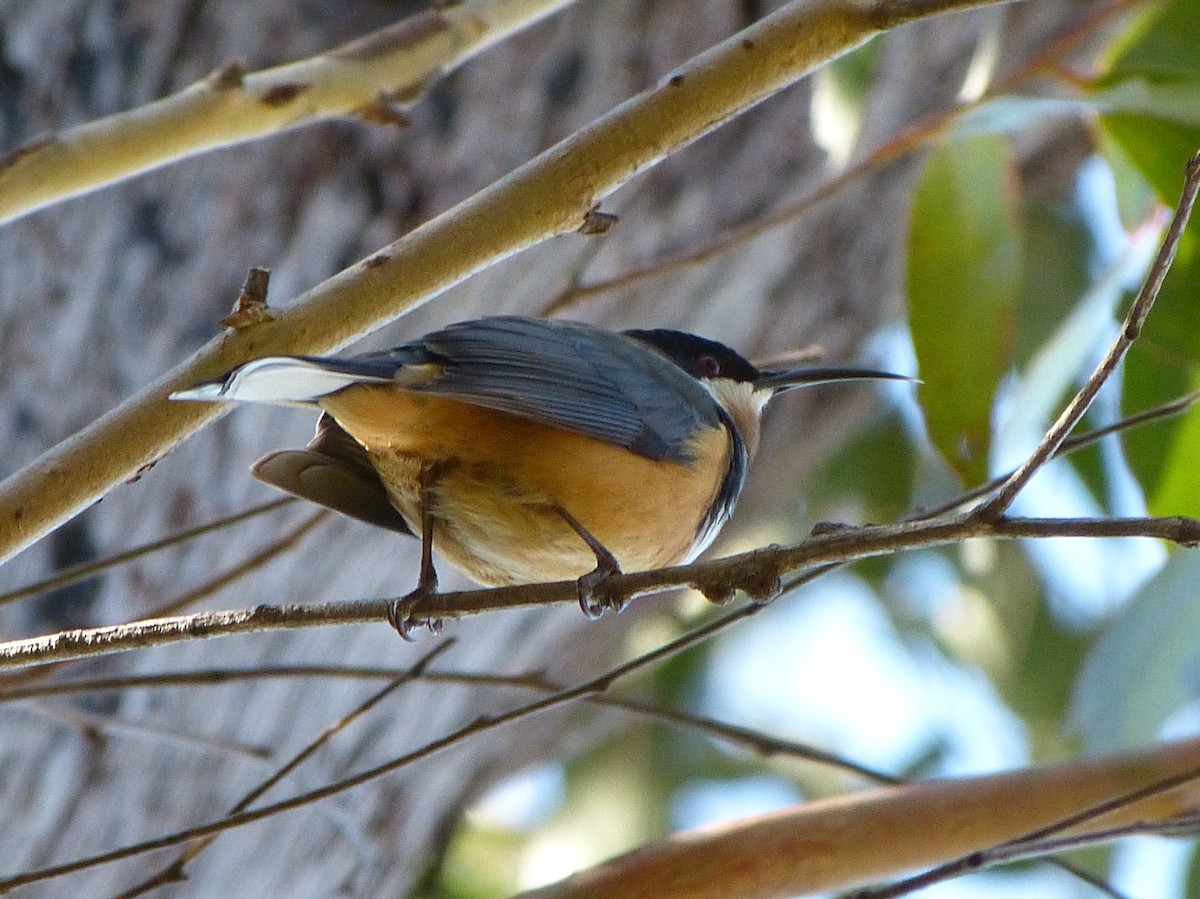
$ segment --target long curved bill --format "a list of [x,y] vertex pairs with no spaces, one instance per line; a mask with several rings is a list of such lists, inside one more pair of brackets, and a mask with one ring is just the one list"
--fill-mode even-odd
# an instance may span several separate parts
[[864,380],[878,381],[884,380],[920,383],[918,379],[898,374],[868,369],[846,368],[842,369],[828,368],[809,368],[775,371],[763,371],[755,382],[755,390],[768,389],[776,393],[800,387],[820,384]]

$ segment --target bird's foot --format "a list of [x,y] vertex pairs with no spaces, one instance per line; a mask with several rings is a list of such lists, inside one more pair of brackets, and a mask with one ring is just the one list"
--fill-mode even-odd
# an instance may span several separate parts
[[388,610],[387,617],[389,622],[404,640],[414,643],[416,639],[416,631],[423,627],[427,628],[431,634],[437,635],[441,632],[444,622],[439,618],[414,614],[414,609],[423,601],[437,594],[437,583],[436,579],[429,583],[422,583],[414,590],[405,596],[393,602]]
[[591,620],[598,620],[606,610],[620,613],[628,602],[622,598],[604,595],[603,585],[612,576],[621,574],[621,570],[616,558],[606,551],[604,555],[597,553],[597,568],[580,577],[577,582],[579,601],[583,613]]

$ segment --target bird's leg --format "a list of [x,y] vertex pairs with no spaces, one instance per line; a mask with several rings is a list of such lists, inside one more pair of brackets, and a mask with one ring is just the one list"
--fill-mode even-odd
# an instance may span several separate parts
[[442,630],[442,620],[435,618],[421,618],[413,616],[413,608],[423,600],[437,594],[438,578],[433,559],[433,539],[434,519],[430,494],[436,479],[436,473],[432,467],[422,472],[419,495],[421,514],[421,559],[418,583],[415,589],[405,596],[395,601],[388,610],[388,620],[404,640],[411,641],[415,640],[414,630],[425,625],[434,635]]
[[620,602],[594,601],[595,588],[610,576],[622,573],[616,557],[576,519],[563,508],[556,506],[556,511],[577,534],[582,538],[595,555],[597,563],[596,569],[580,577],[577,582],[580,606],[586,616],[592,620],[598,619],[604,611],[611,609],[620,613],[625,604]]

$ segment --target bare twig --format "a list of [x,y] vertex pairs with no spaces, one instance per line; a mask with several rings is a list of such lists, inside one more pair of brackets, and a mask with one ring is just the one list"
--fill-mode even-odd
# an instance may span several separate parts
[[[1200,543],[1200,521],[1177,516],[1160,518],[1054,519],[1003,518],[995,522],[971,517],[860,527],[825,527],[821,533],[794,547],[770,547],[706,562],[613,576],[599,586],[607,600],[627,602],[637,597],[683,586],[694,587],[716,603],[730,600],[739,589],[759,602],[773,598],[781,589],[781,577],[790,572],[923,547],[942,545],[972,537],[1021,538],[1071,537],[1151,537],[1185,545]],[[78,659],[202,638],[271,630],[385,621],[393,599],[376,599],[342,603],[274,606],[262,605],[252,609],[219,611],[62,632],[48,636],[0,643],[0,670]],[[498,609],[578,602],[578,586],[573,580],[549,583],[445,593],[423,599],[414,614],[439,618],[461,617]]]
[[158,618],[177,614],[261,568],[273,559],[290,551],[331,513],[322,509],[309,515],[297,525],[241,562],[205,582],[149,612],[149,617]]
[[100,559],[71,566],[56,572],[46,579],[0,594],[0,605],[53,590],[58,590],[144,556],[197,538],[297,502],[295,497],[289,496],[267,502],[161,539]]
[[[230,814],[235,814],[248,808],[331,739],[403,685],[421,677],[431,662],[453,645],[454,640],[448,640],[429,651],[410,668],[395,675],[388,684],[368,697],[350,712],[324,730],[274,773],[246,794],[230,809]],[[172,863],[134,887],[120,894],[116,899],[127,899],[144,894],[162,885],[183,880],[186,866],[216,839],[219,834],[213,834],[189,844]]]
[[38,703],[29,707],[32,713],[74,729],[94,742],[102,742],[115,735],[128,735],[206,752],[214,752],[227,755],[239,755],[261,760],[268,758],[271,753],[270,748],[263,745],[216,738],[175,728],[167,728],[151,722],[145,722],[116,715],[101,714],[76,707],[66,707],[60,704]]
[[[1200,398],[1200,388],[1156,407],[1084,433],[1064,439],[1051,458],[1056,459],[1095,444],[1105,437],[1123,432],[1150,423],[1170,418],[1188,411]],[[988,495],[1003,485],[1016,471],[1011,471],[975,488],[965,491],[953,499],[939,506],[924,510],[918,515],[912,516],[912,520],[923,520],[956,510],[973,500]]]
[[1150,271],[1130,309],[1120,333],[1092,375],[1051,427],[1030,456],[1005,482],[991,498],[980,504],[972,514],[980,518],[996,518],[1004,513],[1019,493],[1038,470],[1053,457],[1062,443],[1078,423],[1103,385],[1114,372],[1129,348],[1139,335],[1169,269],[1200,189],[1200,152],[1187,163],[1184,185],[1178,205]]
[[[325,677],[359,680],[386,680],[408,675],[411,670],[392,667],[369,667],[324,665],[210,669],[106,678],[79,678],[0,689],[0,703],[43,697],[155,687],[202,687],[255,680],[303,677]],[[588,702],[617,709],[666,724],[695,730],[765,757],[782,756],[829,765],[878,783],[889,784],[900,783],[900,779],[809,745],[774,737],[704,716],[621,697],[600,694],[584,698]],[[512,688],[548,693],[559,692],[564,687],[546,681],[543,675],[533,673],[509,675],[440,670],[424,670],[419,677],[426,682]]]

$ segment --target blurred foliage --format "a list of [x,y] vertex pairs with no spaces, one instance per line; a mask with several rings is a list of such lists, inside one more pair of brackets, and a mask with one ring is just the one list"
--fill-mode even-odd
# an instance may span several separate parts
[[944,144],[931,151],[915,190],[910,221],[907,284],[909,323],[923,381],[919,394],[932,441],[944,458],[973,486],[986,480],[992,407],[996,386],[1011,363],[1016,333],[1016,317],[1023,277],[1023,243],[1019,229],[1020,211],[1014,152],[1005,136],[979,135]]
[[[939,503],[999,472],[996,450],[1018,423],[1043,431],[1111,342],[1141,274],[1121,282],[1138,245],[1178,200],[1185,161],[1200,149],[1200,0],[1144,3],[1088,61],[1085,74],[1072,59],[1071,74],[1027,94],[1019,84],[981,97],[936,128],[920,160],[908,229],[908,323],[917,364],[920,409],[882,413],[824,466],[805,495],[802,520],[781,523],[777,540],[805,532],[818,519],[890,521]],[[1080,751],[1118,751],[1152,742],[1200,697],[1200,606],[1195,595],[1200,557],[1176,549],[1163,557],[1138,551],[1129,541],[1110,541],[1089,557],[1045,556],[1017,544],[972,545],[855,565],[854,574],[874,597],[898,654],[934,682],[960,679],[1009,724],[1025,748],[1007,765],[1072,757]],[[1200,515],[1200,409],[1127,432],[1114,445],[1085,449],[1059,468],[1056,491],[1043,486],[1038,515],[1135,514],[1140,502],[1153,514]],[[570,794],[614,776],[613,753],[625,753],[620,792],[637,796],[639,833],[670,832],[669,804],[688,785],[767,771],[812,796],[846,784],[811,764],[766,762],[699,733],[651,726],[640,719],[616,726],[620,736],[569,766]],[[1120,413],[1100,402],[1087,421],[1091,428],[1160,405],[1200,385],[1200,225],[1192,224],[1147,325],[1113,384],[1120,389]],[[1055,193],[1028,189],[1038,173],[1022,152],[1050,114],[1079,120],[1111,198],[1069,189]],[[696,708],[705,680],[722,676],[710,646],[663,664],[641,693],[673,708]],[[971,756],[947,720],[979,711],[946,707],[892,770],[896,773],[945,773]],[[869,45],[828,72],[852,117],[860,114],[879,48]],[[1093,849],[1079,856],[1089,869],[1104,875],[1113,850]],[[1177,895],[1200,895],[1200,859],[1195,859]],[[558,827],[579,811],[570,799],[558,814]],[[868,746],[834,746],[859,761]],[[838,690],[839,683],[805,684],[810,691]],[[907,574],[916,566],[923,572],[915,587]]]

